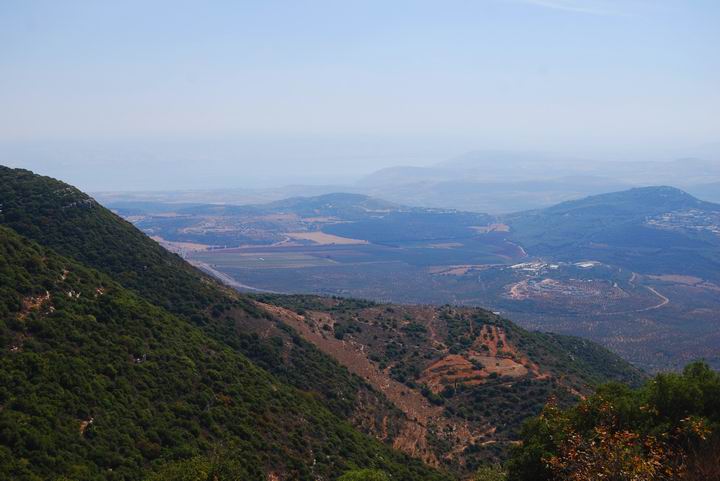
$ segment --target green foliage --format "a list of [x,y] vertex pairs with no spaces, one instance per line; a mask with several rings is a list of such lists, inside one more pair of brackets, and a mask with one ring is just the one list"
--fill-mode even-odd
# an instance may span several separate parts
[[174,313],[190,315],[222,298],[217,289],[217,284],[148,238],[129,223],[120,218],[77,189],[55,179],[36,175],[29,171],[0,166],[0,200],[2,204],[0,223],[41,244],[52,248],[62,255],[76,259],[84,264],[106,273],[122,285],[139,293],[148,300]]
[[565,410],[549,405],[540,416],[527,422],[522,431],[523,444],[514,450],[509,466],[509,480],[516,481],[571,479],[559,475],[553,467],[562,466],[566,474],[571,473],[574,460],[579,459],[599,465],[604,461],[598,454],[608,459],[613,455],[618,456],[616,463],[626,469],[642,470],[657,463],[667,467],[679,466],[688,471],[701,463],[707,463],[710,455],[707,446],[717,446],[720,439],[720,374],[710,369],[705,363],[697,362],[687,366],[682,374],[670,373],[659,374],[636,390],[617,384],[608,384],[598,389],[596,393],[574,407]]
[[390,481],[390,479],[386,473],[382,471],[373,469],[358,469],[356,470],[348,471],[338,478],[338,481]]
[[242,481],[264,475],[249,470],[238,460],[242,458],[242,453],[238,452],[236,448],[221,447],[209,455],[197,456],[187,459],[170,461],[161,465],[146,477],[144,481]]
[[213,481],[218,478],[216,468],[210,460],[205,457],[198,456],[190,459],[168,463],[147,478],[147,481]]
[[[394,433],[397,414],[382,396],[247,298],[219,285],[74,188],[53,179],[37,176],[27,171],[0,167],[0,222],[68,258],[63,258],[3,229],[0,244],[0,459],[1,475],[11,479],[47,478],[54,473],[72,479],[133,479],[151,472],[166,479],[200,478],[261,479],[272,466],[295,479],[331,478],[353,465],[385,469],[393,479],[440,479],[438,475],[358,433],[341,419],[355,419],[360,408],[387,422],[389,440]],[[563,337],[528,332],[486,311],[474,310],[476,316],[458,316],[447,306],[441,313],[448,322],[450,352],[463,352],[472,340],[468,333],[482,324],[496,324],[532,359],[579,391],[606,379],[637,380],[640,375],[594,344]],[[336,333],[341,336],[377,336],[380,330],[395,339],[370,354],[389,367],[392,376],[412,387],[432,353],[416,349],[428,340],[428,332],[402,309],[353,299],[331,299],[306,296],[260,296],[259,300],[300,310],[328,310],[340,320]],[[453,416],[515,428],[525,416],[537,413],[542,402],[559,386],[518,382],[503,386],[500,378],[484,389],[450,390],[430,398]],[[356,318],[365,309],[383,310],[370,325]],[[68,257],[107,275],[85,268]],[[225,454],[216,456],[219,445]]]
[[507,478],[507,473],[501,466],[497,465],[486,465],[480,467],[476,472],[474,477],[474,481],[505,481]]
[[442,479],[439,475],[359,433],[313,398],[283,384],[238,353],[208,336],[203,330],[146,301],[97,272],[36,245],[5,228],[0,228],[0,277],[2,284],[0,303],[5,309],[0,325],[0,479],[32,480],[64,477],[75,480],[131,480],[155,471],[169,478],[182,472],[201,478],[207,470],[205,459],[218,445],[227,447],[232,464],[222,463],[220,467],[238,475],[237,479],[265,479],[267,470],[278,470],[293,479],[333,478],[352,465],[378,466],[400,479]]
[[[371,393],[363,382],[313,346],[303,340],[291,329],[274,320],[244,296],[223,287],[156,243],[134,227],[97,203],[81,191],[62,182],[21,169],[10,169],[0,165],[0,224],[8,226],[25,236],[66,256],[107,274],[115,281],[152,303],[189,320],[215,339],[243,353],[254,362],[289,384],[320,396],[334,414],[350,419],[360,404],[358,393],[377,398],[376,403],[385,403],[376,393]],[[277,324],[276,336],[269,338],[259,337],[246,331],[258,319],[265,324]],[[8,293],[5,303],[16,304],[20,301],[16,294]],[[0,315],[7,308],[0,301]],[[357,301],[365,305],[373,304],[365,301]]]

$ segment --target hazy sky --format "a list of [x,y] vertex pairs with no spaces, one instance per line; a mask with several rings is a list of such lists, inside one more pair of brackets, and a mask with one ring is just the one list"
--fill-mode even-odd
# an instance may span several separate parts
[[384,166],[399,164],[427,164],[473,149],[540,149],[595,157],[628,158],[674,153],[720,140],[720,0],[614,0],[260,1],[4,0],[0,2],[0,163],[30,168],[68,180],[90,190],[246,186],[269,181],[340,180]]

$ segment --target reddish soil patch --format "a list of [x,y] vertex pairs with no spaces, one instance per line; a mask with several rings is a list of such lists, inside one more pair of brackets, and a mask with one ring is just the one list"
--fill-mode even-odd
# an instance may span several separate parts
[[433,363],[424,371],[420,378],[420,382],[426,385],[435,393],[440,393],[447,385],[462,384],[466,384],[472,381],[476,381],[488,376],[488,373],[477,368],[469,361],[465,357],[458,355],[448,355]]
[[[444,416],[442,407],[432,405],[418,390],[412,389],[393,379],[368,359],[365,345],[352,341],[337,339],[322,327],[334,324],[334,319],[327,313],[313,311],[304,316],[281,307],[258,303],[258,305],[297,330],[302,337],[336,360],[351,372],[361,377],[369,384],[384,394],[386,398],[405,414],[406,420],[399,435],[393,440],[393,447],[423,461],[432,466],[439,466],[440,462],[428,442],[428,431],[433,427],[436,431],[452,433],[453,448],[447,459],[452,459],[488,431],[471,430],[467,423],[453,422]],[[427,323],[434,316],[433,309],[427,309],[424,316]]]
[[79,432],[81,436],[84,436],[85,432],[90,425],[94,422],[94,418],[90,417],[92,418],[90,418],[86,420],[81,420],[79,428]]
[[363,345],[351,341],[339,340],[326,332],[320,326],[332,322],[327,313],[311,312],[312,320],[286,309],[268,304],[258,303],[258,305],[297,330],[302,337],[315,345],[322,351],[331,356],[355,374],[361,377],[376,389],[381,392],[397,407],[405,414],[408,420],[393,444],[396,448],[437,467],[439,462],[427,443],[427,425],[432,420],[439,420],[442,416],[442,408],[430,404],[423,395],[396,381],[380,370],[367,358]]
[[466,355],[450,354],[436,361],[426,368],[421,375],[420,382],[428,386],[436,394],[442,391],[446,386],[469,385],[482,385],[493,372],[500,376],[519,378],[529,375],[541,379],[548,377],[540,372],[539,366],[533,363],[508,342],[504,331],[496,326],[484,326],[480,331],[472,347]]

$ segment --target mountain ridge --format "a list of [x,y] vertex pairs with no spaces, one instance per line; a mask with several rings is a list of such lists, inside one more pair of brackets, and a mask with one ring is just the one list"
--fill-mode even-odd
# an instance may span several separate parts
[[[416,420],[401,411],[383,394],[381,385],[370,385],[302,335],[303,324],[292,325],[253,299],[225,287],[189,266],[179,257],[166,251],[126,222],[119,219],[81,192],[55,180],[12,169],[0,169],[0,200],[3,209],[0,223],[17,229],[56,250],[103,271],[145,302],[157,303],[156,307],[203,338],[228,350],[228,356],[247,356],[254,369],[260,369],[287,385],[290,393],[300,390],[302,395],[313,398],[313,409],[327,410],[328,429],[339,429],[346,422],[374,437],[411,452],[407,439],[427,443],[439,465],[466,472],[485,459],[498,459],[515,435],[512,427],[497,450],[486,450],[471,438],[461,438],[429,428],[420,437],[415,430]],[[571,389],[537,378],[542,387],[536,390],[532,378],[524,388],[532,391],[524,411],[513,414],[507,399],[498,410],[492,406],[487,416],[473,422],[506,415],[513,419],[512,426],[517,426],[525,414],[536,413],[550,391],[563,388],[568,401],[576,396],[574,389],[590,389],[594,383],[613,378],[618,374],[603,374],[603,356],[587,364],[591,377],[567,371]],[[418,308],[398,306],[382,306],[388,314],[394,310],[384,335],[407,351],[417,336],[424,336],[411,320]],[[364,301],[343,300],[341,309],[332,306],[332,318],[337,320],[337,331],[321,329],[320,336],[346,336],[348,342],[359,334],[353,317],[370,315],[378,310]],[[459,317],[426,307],[425,312],[437,312],[443,332],[458,322],[454,336],[464,339],[463,331],[476,329],[470,321],[473,316],[483,319],[492,315],[480,309],[464,312]],[[558,345],[551,348],[541,338],[505,327],[531,344],[538,342],[540,358],[559,359],[573,351]],[[415,366],[422,371],[424,363],[447,356],[446,348],[430,343],[424,348],[431,357]],[[371,451],[386,449],[354,430],[350,437]],[[406,468],[389,464],[389,470],[413,469],[422,476],[442,476],[409,463]],[[449,426],[462,426],[467,422],[458,413],[444,415]],[[402,376],[402,370],[388,366],[380,368],[382,360],[367,359],[378,369],[390,369],[385,375]],[[327,472],[335,472],[345,465],[341,460],[329,460]],[[499,362],[514,366],[520,364],[504,354],[494,353]],[[498,386],[482,394],[491,401],[496,396],[505,396]],[[639,374],[621,362],[617,367],[631,377]],[[404,388],[432,397],[418,384]],[[490,371],[476,366],[482,380],[490,377]],[[323,309],[312,308],[313,315],[324,319]],[[366,319],[367,330],[383,329]],[[296,304],[300,301],[288,296],[282,303]],[[452,401],[461,406],[465,398],[461,396]],[[300,463],[291,469],[308,469]],[[388,361],[396,364],[399,358],[390,357]],[[463,344],[456,345],[462,355]],[[524,356],[523,350],[512,355]],[[499,383],[513,384],[500,378]],[[477,350],[484,343],[478,339]],[[399,329],[407,324],[409,330]]]
[[[223,446],[226,468],[244,479],[265,480],[268,472],[294,479],[333,478],[356,462],[376,465],[403,478],[443,479],[443,475],[431,471],[352,429],[347,423],[335,417],[316,400],[286,386],[225,345],[207,337],[199,329],[150,304],[106,277],[24,239],[5,227],[0,227],[0,276],[5,282],[0,293],[5,310],[0,331],[3,349],[1,357],[0,425],[4,434],[0,443],[0,471],[10,479],[27,480],[69,477],[76,480],[131,479],[172,467],[175,460],[210,454],[215,447]],[[306,460],[319,457],[316,467]]]

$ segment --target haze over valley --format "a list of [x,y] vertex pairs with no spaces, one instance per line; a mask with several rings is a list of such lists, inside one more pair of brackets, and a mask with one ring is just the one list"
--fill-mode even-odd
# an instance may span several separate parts
[[[472,151],[429,166],[397,166],[384,168],[364,175],[354,175],[351,182],[327,184],[319,176],[311,183],[276,184],[271,187],[252,187],[202,190],[198,189],[175,191],[106,191],[93,193],[98,199],[112,205],[122,202],[158,200],[173,203],[227,203],[236,205],[273,201],[296,196],[313,196],[340,192],[362,194],[410,206],[444,208],[498,214],[547,207],[563,201],[642,186],[673,185],[708,201],[720,202],[720,147],[707,149],[705,159],[685,157],[672,160],[644,161],[600,161],[596,159],[572,158],[544,152],[500,151]],[[307,182],[309,177],[299,177]]]

